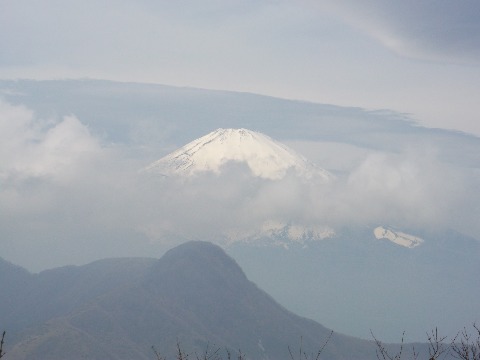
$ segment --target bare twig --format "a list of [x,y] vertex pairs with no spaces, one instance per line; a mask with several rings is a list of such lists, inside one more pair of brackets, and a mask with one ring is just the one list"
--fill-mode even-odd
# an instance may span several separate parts
[[166,360],[166,358],[161,356],[158,352],[154,346],[152,346],[152,349],[155,355],[157,360]]
[[[376,355],[378,360],[401,360],[403,351],[404,341],[405,332],[403,332],[401,340],[400,349],[398,353],[394,356],[392,357],[388,352],[382,342],[377,339],[374,335],[372,331],[370,331],[373,338],[377,347],[376,351]],[[413,349],[414,353],[415,355],[415,349],[414,351]]]
[[[237,360],[245,360],[245,355],[240,351],[242,350],[238,350],[238,353]],[[231,360],[232,359],[231,354],[231,352],[227,349],[226,348],[227,360]]]
[[[214,351],[212,352],[211,353],[209,347],[209,343],[208,343],[202,357],[198,357],[200,356],[195,352],[196,360],[218,360],[222,358],[219,355],[220,348],[218,348]],[[229,352],[227,350],[227,356],[230,356]]]
[[188,354],[187,354],[182,350],[179,342],[177,340],[177,360],[188,360]]
[[480,360],[480,329],[474,322],[473,326],[477,333],[477,338],[473,339],[469,333],[465,328],[456,335],[451,344],[451,348],[455,357],[462,360]]
[[[299,354],[298,360],[302,360],[303,357],[304,359],[305,360],[310,360],[310,358],[307,353],[303,350],[303,339],[304,338],[300,337],[300,341]],[[325,342],[320,349],[319,349],[315,358],[315,360],[319,360],[322,353],[324,349],[330,340],[333,334],[333,330],[332,330],[329,335]],[[288,349],[290,356],[291,360],[295,360],[295,358],[291,349],[288,345]],[[311,358],[313,360],[313,352]]]
[[0,343],[0,358],[1,358],[6,354],[3,351],[4,340],[6,332],[4,331],[2,335],[2,337]]
[[438,334],[438,330],[436,327],[434,331],[433,329],[430,335],[427,332],[427,336],[429,343],[429,360],[435,360],[439,358],[441,354],[443,354],[446,350],[443,341],[447,338],[446,336],[442,337],[441,338]]
[[315,360],[319,360],[319,358],[324,349],[330,340],[333,334],[333,330],[332,329],[328,337],[323,345],[319,350],[315,359]]

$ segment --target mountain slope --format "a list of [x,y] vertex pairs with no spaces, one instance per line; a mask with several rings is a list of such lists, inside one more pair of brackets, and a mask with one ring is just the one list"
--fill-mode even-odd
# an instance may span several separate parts
[[[68,266],[44,271],[37,274],[31,274],[20,268],[22,275],[21,279],[3,271],[0,272],[0,278],[2,286],[1,296],[16,301],[9,307],[0,309],[2,326],[11,331],[41,325],[53,318],[65,316],[75,309],[112,290],[130,283],[144,274],[155,260],[148,258],[125,258],[123,259],[109,259],[98,261],[82,266]],[[5,288],[5,278],[7,283],[16,283],[16,288]],[[9,304],[2,301],[2,305]]]
[[309,178],[313,176],[319,176],[327,181],[331,176],[328,172],[315,166],[286,146],[261,133],[245,129],[218,129],[185,145],[179,149],[148,166],[145,170],[149,172],[158,173],[165,175],[177,175],[190,176],[204,172],[220,173],[222,167],[231,162],[243,163],[247,165],[253,176],[267,179],[276,180],[283,178],[287,172],[291,170],[297,175]]
[[[169,358],[173,356],[177,340],[188,352],[205,350],[207,346],[230,349],[234,353],[239,348],[251,359],[289,359],[287,345],[294,347],[302,339],[304,350],[310,352],[317,351],[331,332],[316,322],[299,317],[287,311],[247,279],[240,267],[217,246],[203,242],[189,242],[169,251],[159,260],[149,264],[143,261],[141,267],[134,263],[134,268],[141,269],[136,275],[109,287],[100,293],[91,292],[92,287],[83,287],[84,291],[92,294],[88,300],[74,306],[70,310],[24,328],[11,338],[16,340],[7,349],[9,359],[78,359],[82,358],[101,359],[152,359],[151,349],[152,345]],[[370,359],[374,357],[375,348],[372,342],[334,334],[324,351],[322,359]],[[59,291],[42,302],[59,301],[65,292]],[[116,274],[126,274],[132,262],[122,262],[123,271],[117,268]],[[68,284],[58,280],[57,287],[61,289],[68,288]],[[72,273],[73,267],[61,269],[66,274]],[[107,268],[99,262],[95,265],[101,270]],[[89,282],[94,284],[97,280],[92,277]]]
[[34,281],[34,275],[22,268],[0,258],[0,309],[0,326],[10,329],[14,329],[17,323],[13,318],[12,314],[16,311],[18,304],[25,299],[28,293],[28,290],[32,285]]
[[339,229],[334,237],[320,241],[309,243],[307,247],[292,247],[288,248],[259,246],[237,242],[228,248],[228,252],[241,265],[248,277],[290,310],[313,319],[338,331],[367,339],[371,337],[370,330],[381,335],[387,341],[397,341],[404,330],[408,339],[425,340],[425,333],[436,327],[448,336],[455,336],[458,330],[480,320],[480,288],[478,284],[480,246],[477,241],[452,231],[444,232],[429,232],[407,231],[418,236],[409,236],[410,239],[424,239],[420,245],[413,247],[404,246],[404,242],[397,243],[387,238],[376,238],[373,227]]

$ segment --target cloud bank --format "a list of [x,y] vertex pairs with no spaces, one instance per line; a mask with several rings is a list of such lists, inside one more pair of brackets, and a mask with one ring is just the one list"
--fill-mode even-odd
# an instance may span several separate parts
[[150,176],[138,171],[149,163],[143,157],[132,158],[127,144],[120,146],[104,143],[93,135],[83,123],[73,115],[58,119],[42,119],[27,108],[0,102],[0,220],[2,257],[35,270],[72,263],[83,263],[104,257],[121,256],[159,256],[163,250],[185,239],[213,240],[224,245],[235,236],[253,235],[268,223],[289,223],[312,227],[325,225],[336,228],[346,225],[392,225],[411,228],[456,228],[468,234],[478,234],[478,192],[479,178],[477,169],[456,167],[439,160],[434,151],[421,146],[398,153],[366,152],[347,172],[328,184],[301,179],[290,173],[280,181],[264,180],[250,176],[246,166],[230,163],[221,175],[207,174],[188,180]]

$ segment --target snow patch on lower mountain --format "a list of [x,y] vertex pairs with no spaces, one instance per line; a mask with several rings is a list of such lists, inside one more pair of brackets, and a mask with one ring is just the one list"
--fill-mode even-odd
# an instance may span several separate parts
[[388,240],[398,245],[408,248],[413,248],[418,246],[422,244],[424,240],[420,238],[413,235],[407,234],[403,232],[396,231],[390,228],[385,228],[380,226],[374,229],[373,231],[375,238],[379,240],[383,239]]

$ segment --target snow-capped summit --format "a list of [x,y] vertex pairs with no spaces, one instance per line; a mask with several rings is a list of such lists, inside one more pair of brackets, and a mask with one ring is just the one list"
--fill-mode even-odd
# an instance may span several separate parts
[[222,166],[232,161],[246,164],[254,176],[274,180],[278,180],[284,177],[287,172],[293,170],[297,175],[309,178],[317,176],[326,181],[332,177],[329,172],[314,165],[293,150],[261,133],[245,129],[218,129],[200,138],[195,140],[148,166],[144,171],[166,175],[176,175],[189,176],[205,172],[220,173]]

